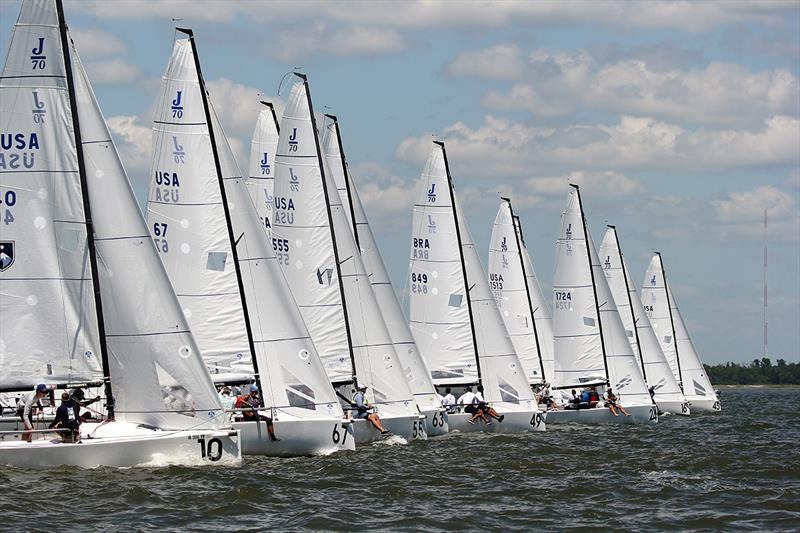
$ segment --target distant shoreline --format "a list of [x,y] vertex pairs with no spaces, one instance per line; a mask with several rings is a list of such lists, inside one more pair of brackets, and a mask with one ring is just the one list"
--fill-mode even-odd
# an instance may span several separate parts
[[715,385],[715,387],[722,388],[730,389],[739,388],[796,388],[800,387],[800,383],[796,384],[721,384]]

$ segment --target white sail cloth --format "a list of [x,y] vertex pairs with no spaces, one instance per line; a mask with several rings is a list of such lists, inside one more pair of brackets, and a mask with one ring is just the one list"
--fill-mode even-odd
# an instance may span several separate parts
[[286,254],[281,266],[313,339],[331,381],[336,385],[357,382],[372,389],[370,398],[384,413],[411,414],[417,411],[410,390],[374,296],[339,197],[321,153],[306,83],[303,79],[293,85],[282,119],[276,160],[272,228],[274,241]]
[[530,384],[539,384],[549,380],[544,372],[544,351],[548,343],[552,346],[552,329],[549,339],[539,331],[542,321],[541,315],[550,315],[546,308],[542,306],[541,290],[529,264],[522,255],[528,252],[523,248],[521,237],[518,233],[518,221],[514,218],[509,201],[504,199],[501,203],[494,222],[490,243],[488,268],[489,276],[488,280],[507,330],[525,371],[526,376]]
[[609,383],[626,405],[649,404],[651,400],[640,370],[627,338],[590,235],[585,230],[583,212],[578,191],[574,189],[569,193],[562,217],[562,226],[556,249],[556,265],[554,280],[555,386],[559,388],[579,387],[591,384]]
[[604,272],[634,354],[643,368],[643,375],[648,385],[654,389],[656,403],[667,403],[682,404],[684,400],[682,392],[675,378],[656,338],[649,320],[645,313],[635,285],[632,280],[623,255],[620,248],[616,228],[609,227],[600,246],[600,257],[603,262]]
[[484,387],[484,398],[491,402],[505,402],[531,408],[536,407],[525,373],[504,325],[470,234],[463,213],[451,188],[443,144],[434,143],[420,182],[420,194],[414,208],[412,231],[410,295],[411,329],[437,385],[479,383]]
[[417,347],[396,295],[367,218],[356,187],[343,161],[339,139],[338,123],[333,121],[326,128],[324,140],[324,150],[345,214],[353,214],[347,217],[357,242],[372,290],[402,366],[407,380],[418,406],[423,410],[435,409],[441,406],[428,370]]
[[[28,116],[29,125],[19,124],[21,131],[38,131],[45,156],[38,160],[43,165],[18,174],[15,187],[28,189],[31,227],[55,233],[55,244],[51,250],[38,250],[36,261],[59,265],[58,249],[65,247],[87,254],[85,216],[78,207],[84,200],[91,209],[103,321],[116,420],[148,424],[166,429],[217,427],[222,426],[221,406],[153,246],[116,150],[74,46],[71,51],[73,78],[83,157],[79,162],[64,71],[56,65],[65,58],[57,34],[56,8],[51,0],[24,3],[18,24],[22,38],[10,50],[11,56],[28,55],[32,35],[42,49],[35,71],[44,61],[55,77],[44,83],[47,88],[55,79],[57,87],[43,107],[30,107],[32,93],[40,91],[37,78],[18,82],[17,89],[29,98],[9,99],[3,94],[2,102],[17,102],[19,111],[2,116]],[[83,336],[81,322],[97,321],[80,290],[70,294],[81,320],[66,334],[78,339]],[[37,350],[50,350],[53,357],[69,355],[68,351],[56,350],[52,335],[41,335],[42,331],[53,330],[56,323],[38,323],[39,330],[27,342],[37,344]],[[38,175],[54,169],[54,179],[71,183],[63,189],[40,187]],[[72,222],[70,232],[60,233],[51,225],[63,215]],[[72,265],[61,263],[62,267],[54,272],[56,279],[68,279]],[[19,235],[21,246],[27,250],[40,235]],[[84,163],[86,190],[82,190],[78,164]],[[29,114],[31,109],[46,111],[38,120]],[[3,76],[27,76],[32,73],[21,70]],[[5,292],[3,288],[3,317],[7,316]],[[15,59],[6,64],[25,67]],[[49,315],[36,313],[40,321]],[[68,163],[71,171],[61,174]],[[87,259],[83,270],[90,271]],[[30,267],[27,260],[19,267]]]
[[271,227],[270,218],[272,211],[272,206],[274,189],[274,161],[277,148],[279,127],[276,115],[273,106],[261,111],[258,116],[251,143],[251,153],[249,163],[249,175],[246,181],[248,191],[256,208],[258,216],[265,228],[269,231]]
[[717,395],[689,336],[688,330],[677,306],[664,270],[661,255],[657,253],[652,256],[642,287],[642,297],[645,310],[650,320],[659,343],[683,389],[684,395],[689,402],[700,400],[718,401]]
[[[253,342],[264,404],[283,409],[295,408],[292,413],[301,416],[319,408],[330,414],[342,415],[342,411],[282,275],[266,233],[258,221],[256,210],[210,101],[209,106],[222,180],[217,173],[191,42],[187,40],[177,40],[165,75],[155,123],[154,145],[158,154],[174,149],[173,134],[191,135],[197,138],[186,143],[184,160],[155,157],[153,167],[174,175],[180,173],[180,202],[152,201],[160,187],[157,177],[152,181],[149,220],[155,243],[169,239],[170,246],[160,254],[176,290],[183,294],[189,322],[213,376],[254,378],[254,367],[244,356]],[[230,345],[241,347],[226,367],[219,357],[220,349]],[[207,324],[219,319],[221,313],[240,337],[231,338],[232,332]],[[183,112],[180,116],[173,112],[174,103],[180,99]]]

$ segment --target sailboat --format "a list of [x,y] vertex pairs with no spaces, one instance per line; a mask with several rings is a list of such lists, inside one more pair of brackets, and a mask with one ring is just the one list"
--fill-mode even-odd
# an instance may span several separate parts
[[501,198],[500,206],[494,222],[489,251],[489,283],[507,330],[525,371],[529,383],[534,387],[553,382],[553,342],[552,319],[542,292],[526,247],[519,218],[515,215],[510,198]]
[[572,185],[562,217],[560,237],[557,242],[554,281],[554,333],[555,365],[553,389],[560,391],[562,397],[568,397],[566,393],[573,390],[596,388],[601,398],[604,388],[611,386],[624,409],[631,415],[614,416],[601,399],[595,408],[579,409],[560,409],[548,412],[548,422],[619,423],[656,423],[659,419],[657,409],[649,394],[604,275],[586,223],[578,185]]
[[421,178],[420,193],[413,214],[410,271],[410,307],[411,329],[438,389],[481,386],[484,398],[505,420],[485,426],[482,422],[468,423],[472,415],[465,413],[450,413],[449,418],[450,431],[481,431],[504,432],[541,431],[545,429],[544,415],[539,410],[520,361],[505,328],[456,197],[443,142],[435,141]]
[[251,143],[250,169],[246,184],[261,222],[267,231],[271,230],[270,218],[272,213],[272,208],[274,185],[274,162],[279,136],[279,122],[272,102],[260,101],[267,108],[260,111],[258,116]]
[[162,83],[154,121],[152,178],[148,206],[148,223],[163,262],[213,380],[217,383],[247,384],[255,382],[261,396],[264,415],[273,419],[276,440],[272,440],[263,421],[235,421],[233,426],[241,431],[243,454],[282,456],[323,454],[342,449],[355,449],[349,422],[342,426],[343,412],[277,263],[277,258],[270,244],[221,126],[208,97],[192,30],[178,29],[189,38],[176,40]]
[[[424,416],[419,413],[373,292],[341,202],[322,151],[306,76],[295,73],[295,80],[281,121],[279,145],[276,153],[272,229],[273,241],[285,258],[279,262],[322,360],[329,378],[344,404],[349,408],[354,390],[362,386],[368,387],[367,398],[375,407],[385,429],[406,441],[426,438]],[[382,439],[381,433],[363,418],[354,422],[356,445]]]
[[417,405],[426,418],[426,431],[429,437],[448,433],[448,415],[442,407],[428,370],[417,347],[393,287],[347,165],[337,117],[333,115],[325,115],[329,120],[323,140],[324,151],[345,212],[363,261],[374,294]]
[[676,380],[654,333],[628,269],[620,247],[618,235],[615,226],[609,225],[599,250],[600,257],[603,261],[603,269],[630,344],[640,366],[642,373],[654,400],[661,411],[674,414],[689,415],[691,409]]
[[678,381],[689,404],[692,412],[712,412],[721,410],[721,402],[708,377],[693,344],[670,287],[663,264],[662,256],[659,252],[655,252],[648,267],[642,287],[642,298],[645,311],[650,320],[657,338],[675,376]]
[[0,464],[29,467],[72,465],[84,467],[180,464],[241,464],[239,433],[231,429],[149,235],[117,152],[67,28],[61,0],[25,0],[15,27],[0,84],[0,108],[4,132],[11,132],[16,142],[0,151],[0,184],[5,198],[0,240],[13,259],[0,271],[0,330],[1,334],[0,379],[3,391],[30,391],[39,382],[61,389],[85,386],[102,386],[106,408],[105,417],[80,424],[80,442],[68,443],[48,438],[26,442],[6,433],[0,439]]

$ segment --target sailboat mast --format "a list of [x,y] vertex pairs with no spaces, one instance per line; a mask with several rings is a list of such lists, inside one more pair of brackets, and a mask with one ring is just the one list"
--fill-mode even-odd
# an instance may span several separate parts
[[[522,244],[524,241],[521,236],[521,225],[517,216],[515,216],[510,198],[501,197],[501,200],[506,201],[508,205],[511,217],[512,227],[514,231],[520,265],[522,270],[527,300],[530,313],[537,353],[539,361],[541,373],[541,379],[543,383],[546,382],[545,372],[544,367],[537,328],[534,316],[534,311],[532,302],[530,292],[523,256]],[[519,232],[517,230],[517,223],[519,223]]]
[[103,369],[104,387],[106,398],[108,420],[114,420],[114,401],[109,364],[107,343],[97,262],[95,241],[90,202],[88,196],[86,172],[73,75],[70,46],[64,14],[62,0],[56,0],[56,5],[60,37],[63,52],[66,82],[68,90],[73,131],[75,141],[81,191],[87,235],[87,243],[96,311],[101,360]]
[[645,383],[647,379],[643,353],[636,321],[636,317],[633,306],[632,299],[630,293],[630,287],[628,283],[628,277],[626,268],[618,238],[618,234],[614,225],[607,225],[609,229],[613,230],[618,253],[618,258],[620,263],[625,284],[626,291],[631,317],[633,327],[633,331],[638,349],[642,373]]
[[346,334],[351,362],[352,374],[352,380],[356,387],[359,385],[357,376],[355,358],[352,341],[352,337],[343,283],[341,273],[341,268],[338,249],[334,227],[329,194],[324,171],[324,166],[317,131],[316,123],[307,77],[303,74],[295,72],[294,75],[303,80],[311,119],[319,168],[325,200],[329,226],[333,246],[334,259],[344,318]]
[[589,237],[580,194],[579,186],[574,184],[570,184],[576,191],[578,199],[583,230],[591,279],[599,330],[605,373],[607,382],[610,383],[610,381],[605,343],[603,332],[599,303],[597,293],[596,282],[591,257],[591,252],[589,244]]
[[678,373],[678,383],[683,393],[683,383],[680,359],[675,331],[675,327],[667,281],[665,270],[660,252],[655,252],[659,258],[659,263],[661,268],[662,278],[664,289],[666,295],[667,305],[669,312],[673,343],[675,350],[675,358],[677,363]]
[[434,141],[434,143],[440,146],[442,150],[445,166],[451,203],[454,219],[461,266],[464,280],[464,284],[472,338],[474,350],[478,378],[478,382],[482,385],[482,381],[480,361],[476,335],[474,327],[474,320],[471,302],[470,291],[465,262],[462,244],[462,239],[459,225],[454,193],[454,188],[450,171],[444,143],[440,141]]
[[356,244],[360,251],[360,246],[353,202],[353,195],[351,190],[350,181],[348,177],[348,169],[337,117],[335,115],[327,114],[324,116],[331,119],[335,127],[343,174],[348,199],[351,223]]
[[278,134],[280,133],[280,126],[274,107],[273,103],[265,101],[260,101],[261,104],[269,108]]
[[192,30],[183,28],[175,28],[179,31],[187,35],[191,45],[205,115],[219,188],[232,255],[242,307],[255,379],[260,389],[262,388],[251,324],[238,256],[237,247],[238,240],[234,236],[229,207],[215,136],[205,83],[202,73],[198,54]]

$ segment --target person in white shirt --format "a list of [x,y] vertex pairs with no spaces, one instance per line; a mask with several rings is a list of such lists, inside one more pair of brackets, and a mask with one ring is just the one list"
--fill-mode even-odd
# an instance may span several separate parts
[[500,415],[497,411],[486,403],[483,396],[483,388],[480,384],[476,393],[475,394],[475,400],[477,404],[477,411],[473,416],[469,423],[473,423],[477,418],[481,418],[487,426],[492,423],[491,419],[494,419],[501,423],[504,419],[504,415]]
[[33,413],[36,407],[41,408],[41,400],[49,393],[49,388],[44,384],[38,384],[35,390],[24,396],[20,399],[17,405],[17,413],[21,418],[23,422],[25,430],[30,432],[23,435],[23,440],[30,442],[34,428],[33,419]]
[[457,404],[463,406],[463,411],[472,415],[474,415],[467,421],[471,424],[474,424],[474,422],[477,418],[481,418],[487,424],[489,420],[478,407],[481,400],[479,398],[473,391],[471,387],[467,387],[457,401]]
[[440,397],[441,405],[442,407],[446,408],[448,413],[456,413],[455,409],[456,400],[449,387],[445,389],[446,396]]

